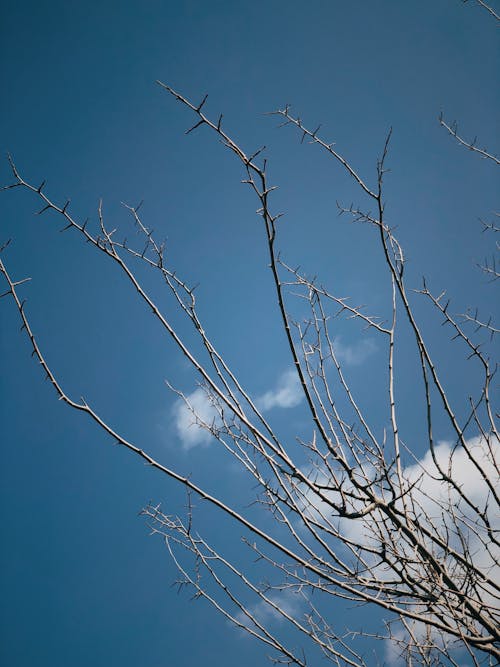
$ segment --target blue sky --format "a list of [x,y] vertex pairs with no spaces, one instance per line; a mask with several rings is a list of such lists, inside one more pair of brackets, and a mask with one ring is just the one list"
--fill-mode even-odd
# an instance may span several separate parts
[[[232,156],[205,130],[183,136],[193,118],[154,83],[159,78],[197,101],[208,92],[207,113],[216,118],[222,111],[226,128],[250,153],[265,143],[271,183],[280,187],[274,197],[275,210],[285,211],[278,244],[288,262],[318,276],[335,293],[369,305],[372,312],[385,312],[387,294],[380,281],[382,267],[371,230],[337,217],[336,199],[349,206],[360,194],[337,166],[264,113],[288,103],[313,128],[323,122],[322,132],[373,184],[376,162],[390,126],[394,127],[386,188],[387,214],[408,254],[408,283],[419,288],[422,274],[438,292],[447,288],[459,313],[473,303],[491,311],[492,287],[473,265],[490,253],[491,239],[481,232],[478,217],[488,218],[499,202],[493,167],[460,148],[438,125],[438,114],[457,120],[464,135],[494,148],[498,132],[498,46],[494,21],[480,7],[455,0],[352,2],[213,1],[87,3],[57,0],[51,3],[4,3],[0,41],[3,102],[0,112],[0,149],[11,152],[22,175],[37,183],[47,179],[47,192],[59,203],[69,198],[74,216],[95,218],[100,197],[110,227],[130,225],[120,201],[133,205],[144,199],[143,220],[167,241],[169,262],[189,283],[199,283],[197,298],[205,326],[250,390],[267,407],[283,437],[292,438],[308,425],[286,379],[290,364],[275,305],[263,232],[255,211],[258,204],[240,182],[244,175]],[[0,435],[2,452],[0,512],[2,516],[0,660],[11,667],[81,665],[136,667],[264,664],[265,650],[230,629],[225,621],[171,586],[178,575],[159,539],[151,537],[138,512],[151,500],[170,512],[183,512],[185,492],[111,443],[93,425],[58,402],[33,360],[12,302],[0,302]],[[253,498],[236,469],[214,445],[183,434],[175,397],[164,387],[166,378],[188,394],[196,390],[196,377],[115,270],[71,232],[60,234],[57,219],[33,216],[39,202],[15,190],[1,195],[0,240],[14,238],[3,258],[16,279],[32,276],[31,284],[22,288],[32,325],[45,354],[71,395],[85,397],[113,426],[159,458],[244,508]],[[376,342],[340,327],[337,340],[367,413],[376,416],[380,407]],[[452,393],[477,378],[470,365],[461,364],[441,330],[429,324],[432,346],[441,354]],[[417,442],[422,416],[413,403],[413,368],[401,343],[399,388],[405,424]],[[198,517],[204,532],[237,557],[248,558],[239,545],[240,532],[201,506]],[[0,167],[2,184],[12,180],[6,159]],[[159,288],[146,276],[155,296]]]

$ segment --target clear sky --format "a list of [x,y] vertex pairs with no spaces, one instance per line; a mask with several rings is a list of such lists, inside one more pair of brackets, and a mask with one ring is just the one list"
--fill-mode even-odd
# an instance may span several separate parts
[[[372,312],[386,312],[386,290],[378,287],[381,265],[370,229],[337,218],[336,200],[348,205],[360,195],[338,167],[264,113],[287,103],[313,128],[323,122],[322,131],[371,183],[388,128],[393,127],[386,195],[388,216],[408,254],[409,285],[419,287],[423,273],[437,290],[448,289],[459,313],[473,303],[491,309],[492,287],[473,266],[490,252],[491,239],[481,233],[478,217],[488,218],[499,202],[493,167],[462,149],[438,126],[438,113],[457,120],[464,134],[495,150],[498,137],[498,29],[491,17],[474,3],[457,0],[263,1],[222,0],[45,2],[2,2],[0,150],[11,152],[22,175],[37,183],[47,179],[47,193],[60,203],[70,198],[74,215],[95,220],[100,197],[110,228],[130,226],[121,202],[133,205],[144,199],[143,220],[167,241],[168,261],[191,283],[200,283],[197,294],[205,326],[253,394],[262,400],[286,439],[304,430],[304,413],[286,380],[290,364],[276,311],[263,233],[250,192],[240,182],[244,175],[232,156],[206,130],[183,136],[193,118],[154,83],[159,78],[198,102],[208,92],[207,113],[216,118],[222,111],[227,128],[249,153],[266,144],[271,184],[279,185],[274,207],[285,212],[278,243],[287,261],[317,275],[336,293],[370,305]],[[183,512],[185,492],[109,441],[90,422],[58,402],[32,357],[12,301],[0,301],[1,591],[0,662],[11,667],[185,667],[265,664],[266,651],[237,632],[200,602],[171,586],[178,575],[158,537],[149,537],[145,521],[136,515],[151,500],[171,513]],[[252,497],[236,467],[214,446],[186,433],[166,378],[188,394],[196,390],[196,377],[113,268],[52,217],[34,217],[39,203],[23,192],[1,193],[0,240],[14,238],[3,258],[15,278],[33,277],[22,290],[33,327],[46,356],[72,396],[84,396],[115,428],[165,462],[245,509]],[[368,414],[378,414],[376,343],[340,329],[338,341]],[[239,558],[239,534],[216,514],[199,507],[199,530]],[[413,367],[401,352],[399,392],[407,429],[418,435],[422,417],[413,404]],[[453,388],[476,379],[472,369],[452,363],[445,377]],[[445,364],[455,357],[450,345],[431,329]],[[6,159],[0,165],[1,183],[12,181]]]

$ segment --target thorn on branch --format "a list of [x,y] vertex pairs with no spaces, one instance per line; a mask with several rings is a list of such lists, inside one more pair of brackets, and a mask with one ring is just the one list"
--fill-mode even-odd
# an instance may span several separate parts
[[46,206],[41,209],[41,210],[36,213],[36,215],[40,215],[44,213],[47,210],[51,208],[52,208],[52,206],[51,204],[47,204]]
[[0,253],[5,249],[8,247],[12,240],[10,237],[1,247],[0,245]]
[[248,158],[248,162],[250,162],[255,159],[258,155],[266,149],[266,147],[265,145],[260,148],[253,154]]
[[202,119],[199,121],[193,126],[185,132],[185,136],[189,134],[196,129],[201,125],[205,123],[205,121],[206,120]]
[[13,173],[16,179],[21,182],[22,180],[18,172],[12,157],[10,153],[7,153],[7,157]]
[[199,113],[204,105],[208,97],[208,93],[207,95],[206,93],[196,110]]
[[22,184],[18,182],[5,186],[3,186],[0,190],[3,191],[10,189],[12,189],[20,186]]
[[262,193],[262,196],[266,196],[267,195],[273,191],[279,188],[277,187],[279,186],[272,186],[268,188]]
[[31,281],[31,277],[28,277],[12,283],[14,287],[18,287],[18,286],[30,281]]

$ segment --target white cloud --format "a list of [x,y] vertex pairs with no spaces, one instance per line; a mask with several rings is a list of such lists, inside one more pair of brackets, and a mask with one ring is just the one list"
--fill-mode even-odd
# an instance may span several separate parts
[[196,446],[207,444],[213,436],[207,428],[213,424],[218,422],[218,414],[214,406],[210,401],[206,392],[202,387],[198,387],[195,391],[185,397],[176,401],[172,408],[172,415],[177,433],[185,450],[188,450]]
[[[287,590],[269,592],[265,595],[271,602],[271,604],[261,599],[255,604],[247,608],[250,615],[257,622],[266,627],[271,623],[283,624],[286,620],[286,615],[296,619],[301,614],[301,610],[303,599],[300,594]],[[235,617],[243,626],[256,628],[250,617],[240,610]]]
[[294,369],[290,369],[281,375],[276,386],[273,390],[268,391],[256,399],[256,404],[261,410],[266,411],[276,407],[285,408],[293,408],[300,404],[304,397],[303,391],[297,373]]
[[[460,551],[462,538],[467,544],[475,567],[487,574],[492,581],[500,585],[499,553],[489,539],[483,525],[475,523],[476,517],[473,510],[461,499],[459,491],[442,478],[439,468],[454,481],[461,491],[480,511],[484,511],[494,532],[500,530],[500,516],[495,511],[493,502],[488,503],[491,494],[486,478],[495,489],[499,484],[500,442],[492,435],[489,441],[479,436],[466,440],[466,447],[455,447],[451,442],[442,441],[435,447],[434,458],[429,450],[419,460],[403,469],[402,474],[407,488],[411,488],[410,494],[420,521],[431,533],[438,534]],[[380,536],[373,530],[376,523],[382,526],[381,517],[375,513],[367,517],[353,520],[336,519],[329,504],[320,500],[313,492],[306,490],[304,494],[304,505],[308,505],[305,514],[326,526],[328,521],[339,527],[341,534],[359,545],[376,546],[380,543]],[[401,653],[406,637],[404,629],[393,626],[393,640],[388,639],[385,643],[385,657],[388,665],[399,666],[407,664],[406,659]],[[413,621],[412,630],[415,637],[425,639],[430,631],[431,640],[438,646],[446,644],[450,638],[437,632],[421,621]],[[413,549],[403,540],[396,545],[400,554],[414,560]],[[481,602],[495,605],[496,601],[486,584],[480,591]],[[376,565],[371,574],[383,579],[392,575],[385,567]],[[323,484],[327,483],[327,474],[310,469],[309,476]],[[426,573],[415,563],[412,575],[426,577]],[[333,501],[341,500],[338,492],[333,489],[327,493]],[[379,559],[365,552],[366,561],[376,563]],[[347,481],[343,487],[346,494],[353,488]],[[352,509],[362,509],[362,503],[353,503]],[[367,469],[366,478],[373,478],[373,470]],[[488,550],[483,543],[481,537],[490,545]],[[461,577],[461,570],[457,567],[456,576]],[[461,539],[456,535],[457,527],[461,532]]]
[[[467,448],[483,473],[474,465],[463,447],[458,447],[452,451],[451,443],[444,441],[439,443],[435,450],[435,458],[439,467],[453,479],[467,497],[479,505],[484,504],[487,496],[487,487],[482,473],[486,474],[495,486],[498,482],[498,474],[495,468],[495,463],[488,449],[486,441],[481,437],[475,437],[467,441]],[[448,496],[449,489],[447,484],[434,478],[439,477],[439,473],[430,451],[429,450],[419,462],[405,469],[405,477],[412,483],[420,478],[424,469],[427,473],[418,485],[419,490],[428,496],[427,503],[436,503],[450,502]],[[492,438],[491,443],[492,451],[498,448],[499,443]],[[452,491],[453,495],[458,499],[458,492]]]
[[[184,449],[188,450],[194,447],[208,444],[213,436],[209,429],[213,424],[217,428],[222,424],[216,408],[204,388],[198,387],[195,391],[176,401],[171,412],[174,422],[175,428]],[[305,398],[295,369],[290,369],[281,375],[274,389],[266,392],[256,399],[256,404],[263,412],[276,407],[285,408],[294,408]]]
[[[483,437],[475,437],[467,441],[468,456],[466,449],[462,447],[453,448],[450,442],[440,442],[435,449],[436,466],[430,451],[416,464],[405,469],[404,474],[410,483],[416,482],[414,496],[434,526],[446,537],[448,528],[453,536],[453,512],[460,507],[460,515],[473,526],[475,519],[474,511],[462,501],[459,493],[446,482],[440,481],[438,467],[454,481],[464,495],[477,507],[485,512],[492,530],[500,531],[500,516],[493,509],[495,502],[487,504],[491,493],[485,480],[485,476],[494,488],[498,489],[500,480],[498,468],[500,462],[498,452],[500,442],[492,436],[489,445]],[[488,553],[474,529],[468,530],[464,524],[459,524],[468,541],[470,551],[474,556],[474,565],[481,569],[500,585],[500,568],[495,562],[495,553]],[[478,527],[483,537],[486,538],[485,530]],[[460,548],[457,537],[455,547]],[[422,475],[423,469],[427,473]]]
[[376,346],[374,340],[371,338],[363,338],[362,340],[349,344],[343,342],[341,337],[337,336],[334,340],[334,349],[338,361],[346,365],[353,366],[361,365],[368,357],[376,351]]
[[[427,625],[419,620],[407,620],[412,636],[410,642],[407,630],[403,628],[401,624],[391,623],[392,636],[385,639],[384,643],[386,664],[391,667],[404,667],[409,664],[423,664],[418,661],[420,656],[416,645],[432,647],[447,653],[454,660],[453,664],[459,667],[469,667],[467,651],[460,641]],[[441,662],[432,664],[444,664]],[[446,664],[451,664],[448,660]],[[435,653],[434,658],[438,657]]]
[[400,630],[395,632],[392,639],[387,638],[384,642],[385,648],[385,654],[386,664],[392,667],[402,667],[405,661],[398,643],[404,640],[404,632]]
[[[452,524],[454,512],[460,508],[460,515],[467,519],[473,512],[460,498],[460,493],[447,482],[442,480],[437,466],[456,483],[466,497],[475,505],[481,509],[485,509],[490,493],[485,477],[490,481],[493,487],[497,487],[500,481],[498,472],[499,460],[499,442],[493,436],[490,440],[490,448],[484,437],[472,437],[466,443],[467,449],[477,466],[471,460],[464,447],[454,447],[450,442],[440,441],[434,450],[434,458],[429,450],[413,464],[405,467],[402,472],[402,476],[416,506],[421,521],[425,521],[431,532],[438,531],[445,539]],[[371,529],[372,517],[351,520],[341,519],[340,524],[341,532],[348,538],[361,544],[369,544],[373,533]],[[304,495],[305,504],[309,505],[306,511],[309,516],[321,522],[321,517],[332,518],[332,509],[329,504],[321,500],[311,490],[305,490]],[[493,560],[483,547],[481,551],[479,539],[472,530],[468,536],[472,554],[477,541],[477,553],[473,561],[488,570],[493,566]],[[327,484],[328,475],[314,468],[303,471],[322,484]],[[489,506],[486,510],[492,530],[500,530],[500,518]],[[359,474],[367,479],[372,479],[376,473],[369,465]],[[333,502],[339,502],[341,498],[339,492],[333,489],[327,493]],[[364,505],[353,500],[351,511],[361,510]],[[343,489],[346,494],[352,490],[352,483],[344,481]],[[496,568],[496,576],[500,581],[500,569]],[[467,530],[465,525],[460,524],[463,530]]]

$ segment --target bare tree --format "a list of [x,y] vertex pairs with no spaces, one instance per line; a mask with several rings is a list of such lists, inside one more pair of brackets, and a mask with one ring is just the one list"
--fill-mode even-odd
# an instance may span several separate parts
[[[408,664],[458,664],[460,651],[467,651],[469,664],[498,664],[500,572],[498,431],[491,389],[496,367],[491,358],[498,331],[490,315],[472,309],[461,315],[453,315],[444,294],[434,294],[425,282],[419,290],[408,289],[405,277],[406,256],[385,215],[384,182],[391,132],[387,136],[372,184],[361,176],[353,165],[315,129],[311,129],[286,106],[273,115],[335,161],[356,182],[363,204],[339,207],[339,212],[374,229],[390,288],[390,318],[375,317],[281,259],[277,247],[280,214],[274,211],[266,161],[259,150],[249,155],[224,129],[221,116],[214,120],[204,112],[207,97],[195,104],[163,82],[157,83],[196,117],[187,134],[201,127],[211,131],[236,158],[259,207],[280,317],[297,380],[308,409],[311,436],[291,445],[279,436],[260,402],[255,400],[214,345],[199,315],[194,290],[169,267],[163,247],[141,217],[140,206],[127,208],[143,242],[138,248],[121,239],[107,225],[100,205],[97,229],[71,215],[68,202],[57,205],[41,185],[29,183],[10,159],[14,181],[3,189],[21,188],[41,200],[40,213],[50,211],[118,267],[142,301],[197,372],[208,410],[200,411],[188,396],[174,388],[198,427],[207,431],[238,463],[257,487],[260,507],[275,518],[275,529],[269,530],[256,512],[244,515],[192,480],[162,463],[118,432],[87,402],[70,397],[45,358],[32,331],[20,290],[23,280],[15,280],[0,259],[0,269],[8,286],[3,295],[14,300],[33,353],[60,399],[96,422],[112,439],[187,488],[189,503],[186,517],[168,515],[160,506],[150,505],[142,511],[155,534],[161,535],[180,573],[180,584],[187,586],[237,626],[272,649],[274,662],[306,666],[320,655],[337,665],[368,665],[361,638],[385,640],[392,651]],[[378,338],[386,359],[386,410],[376,424],[361,406],[347,374],[332,327],[333,318],[349,317]],[[457,413],[413,303],[423,296],[432,305],[435,314],[452,333],[481,374],[480,386],[463,388],[469,408],[466,414]],[[401,327],[408,327],[421,376],[414,390],[421,392],[426,424],[426,455],[412,450],[400,428],[401,419],[397,396],[397,337]],[[240,525],[245,543],[261,564],[249,570],[230,560],[197,530],[191,497],[199,496]],[[138,264],[154,268],[198,336],[199,349],[188,345],[141,280]],[[375,623],[373,630],[348,629],[331,615],[340,603],[378,607],[386,630]],[[461,144],[498,165],[498,158],[459,136],[456,124],[446,124],[441,116],[440,122]],[[444,444],[437,438],[435,424],[444,420],[454,439]],[[295,320],[291,303],[297,296],[309,313]],[[482,267],[493,278],[499,277],[493,262]],[[497,226],[483,222],[485,230],[495,234]],[[279,628],[268,619],[282,618]]]

